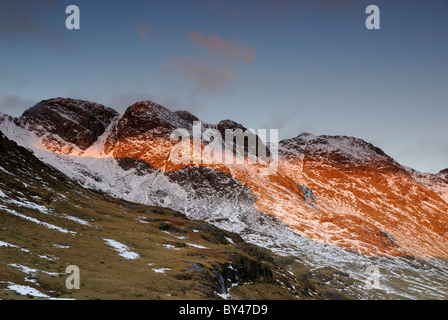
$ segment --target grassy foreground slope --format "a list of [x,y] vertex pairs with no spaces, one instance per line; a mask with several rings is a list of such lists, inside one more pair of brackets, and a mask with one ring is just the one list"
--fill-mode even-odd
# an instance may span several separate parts
[[[281,257],[242,240],[239,235],[221,230],[204,222],[188,220],[183,214],[166,208],[150,207],[114,198],[93,190],[87,190],[58,171],[44,164],[25,149],[8,140],[0,132],[0,299],[42,299],[57,298],[90,299],[321,299],[345,297],[323,284],[329,280],[328,275],[312,273],[293,258]],[[67,275],[66,268],[70,265],[76,265],[80,271],[80,289],[67,289],[66,284]],[[337,283],[350,283],[350,279],[341,274]],[[327,270],[332,279],[336,273],[332,270]]]

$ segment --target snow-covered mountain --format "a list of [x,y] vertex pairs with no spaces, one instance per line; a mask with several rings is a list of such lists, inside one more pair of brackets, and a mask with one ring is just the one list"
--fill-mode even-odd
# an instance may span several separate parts
[[[300,231],[317,240],[335,244],[370,255],[409,255],[423,257],[446,257],[448,252],[446,246],[448,238],[448,220],[447,184],[436,175],[420,173],[402,166],[378,148],[360,139],[338,136],[338,137],[302,135],[296,138],[287,140],[281,142],[285,163],[282,167],[283,175],[300,182],[312,190],[316,196],[318,211],[309,210],[307,221],[312,220],[316,222],[316,228],[311,228],[310,224],[297,224]],[[302,215],[296,210],[295,215]]]
[[[3,114],[0,118],[0,129],[8,138],[33,151],[38,158],[63,172],[86,187],[102,190],[113,196],[140,203],[168,207],[185,213],[189,218],[203,220],[227,230],[238,233],[246,240],[283,255],[291,255],[317,268],[330,265],[361,281],[366,278],[365,267],[373,263],[380,265],[391,276],[383,281],[385,294],[414,298],[423,295],[439,298],[447,279],[438,271],[448,269],[443,259],[448,258],[448,189],[446,170],[437,175],[421,173],[401,165],[378,148],[360,139],[341,136],[316,136],[305,134],[279,142],[278,170],[270,175],[261,174],[258,166],[243,164],[180,165],[171,163],[170,152],[177,142],[171,141],[170,136],[173,130],[181,128],[192,132],[193,122],[200,119],[186,111],[173,112],[153,102],[143,101],[130,106],[123,115],[101,105],[85,101],[58,98],[43,101],[16,119]],[[226,129],[246,129],[241,125],[228,119],[216,124],[202,123],[202,130],[209,128],[222,132]],[[361,291],[368,297],[373,293],[357,286],[348,290]],[[397,288],[395,276],[402,273],[403,284]],[[436,289],[424,289],[429,281]],[[415,276],[414,267],[419,269],[419,276]]]
[[[222,230],[202,221],[189,220],[181,213],[167,208],[147,206],[111,197],[96,190],[88,190],[59,171],[37,159],[32,153],[9,140],[0,132],[0,236],[0,299],[78,299],[82,300],[165,299],[270,299],[323,299],[335,297],[334,288],[320,281],[321,273],[309,274],[310,267],[280,256],[244,241],[239,235]],[[81,275],[79,290],[65,287],[67,266],[73,269],[74,265],[79,268]],[[325,275],[335,270],[325,269]]]

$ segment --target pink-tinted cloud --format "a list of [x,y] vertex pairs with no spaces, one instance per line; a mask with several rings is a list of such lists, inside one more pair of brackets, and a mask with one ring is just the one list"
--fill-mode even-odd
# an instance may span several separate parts
[[154,32],[158,27],[158,25],[154,23],[144,21],[140,21],[135,24],[135,29],[138,33],[141,38],[146,38],[146,36],[150,33]]
[[255,47],[250,47],[239,41],[238,42],[234,42],[223,39],[217,35],[212,35],[209,37],[205,36],[202,32],[198,31],[191,31],[187,33],[192,42],[198,45],[203,46],[208,49],[211,54],[215,55],[219,55],[223,58],[228,61],[235,61],[242,60],[248,62],[255,60],[256,56],[256,51]]
[[192,100],[197,101],[196,96],[201,95],[209,96],[228,92],[231,85],[238,77],[237,64],[240,62],[250,63],[256,59],[256,48],[247,45],[238,40],[232,41],[224,39],[217,35],[206,36],[201,31],[190,31],[187,34],[192,43],[206,50],[209,54],[209,58],[201,59],[193,56],[181,55],[171,57],[165,60],[161,67],[161,69],[164,74],[184,81],[182,88],[189,88],[191,92],[190,96]]
[[207,95],[217,94],[222,92],[227,88],[228,84],[234,80],[237,75],[235,68],[224,65],[214,65],[208,62],[189,56],[174,56],[166,60],[162,65],[162,69],[176,76],[182,76],[187,81],[189,85],[193,85],[195,92]]

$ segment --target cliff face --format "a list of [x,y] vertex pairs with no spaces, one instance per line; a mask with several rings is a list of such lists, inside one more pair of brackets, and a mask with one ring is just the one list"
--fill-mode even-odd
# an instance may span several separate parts
[[40,137],[49,150],[62,153],[69,153],[77,147],[81,150],[85,150],[91,146],[104,132],[111,122],[114,117],[118,116],[117,112],[102,105],[86,101],[60,98],[56,98],[42,101],[26,111],[19,120],[26,125]]

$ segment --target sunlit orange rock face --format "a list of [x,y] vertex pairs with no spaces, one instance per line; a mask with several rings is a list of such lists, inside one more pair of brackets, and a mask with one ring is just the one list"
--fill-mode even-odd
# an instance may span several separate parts
[[[305,134],[281,142],[278,171],[271,175],[259,175],[256,165],[213,165],[215,169],[231,174],[233,178],[245,184],[256,198],[255,209],[272,215],[296,231],[316,241],[332,244],[368,255],[411,255],[421,257],[448,257],[448,205],[436,192],[416,181],[407,170],[374,146],[359,139],[347,137],[318,137]],[[169,140],[169,135],[177,126],[187,128],[193,118],[183,119],[161,107],[142,103],[131,106],[121,119],[106,148],[117,158],[132,158],[144,161],[157,169],[164,171],[178,170],[186,165],[173,165],[170,161],[170,150],[176,143]],[[168,123],[159,118],[170,119]]]
[[[247,186],[256,199],[255,209],[272,215],[297,232],[319,242],[335,245],[367,255],[380,256],[393,256],[408,255],[420,257],[448,257],[448,172],[443,171],[438,175],[422,174],[402,166],[374,146],[360,139],[340,136],[316,136],[305,134],[279,142],[278,170],[270,175],[259,174],[260,165],[238,164],[176,164],[171,161],[171,150],[178,143],[169,139],[174,129],[183,128],[191,132],[192,122],[198,120],[195,116],[185,111],[173,112],[152,102],[146,101],[137,103],[127,109],[111,130],[104,145],[104,153],[118,159],[132,159],[141,161],[162,172],[179,170],[188,166],[206,166],[223,172]],[[223,129],[218,125],[203,124],[206,128]],[[228,120],[226,126],[241,126]]]
[[[303,147],[300,156],[289,155],[284,157],[285,163],[281,167],[285,175],[309,187],[316,196],[316,207],[322,211],[316,212],[308,211],[311,217],[307,223],[291,224],[293,228],[315,240],[331,243],[369,255],[410,255],[422,257],[446,257],[448,253],[447,245],[448,241],[448,205],[439,194],[417,182],[408,171],[378,149],[359,139],[344,137],[316,137],[305,135],[294,140]],[[300,218],[299,210],[295,210],[295,215]],[[282,144],[287,146],[290,140]]]

